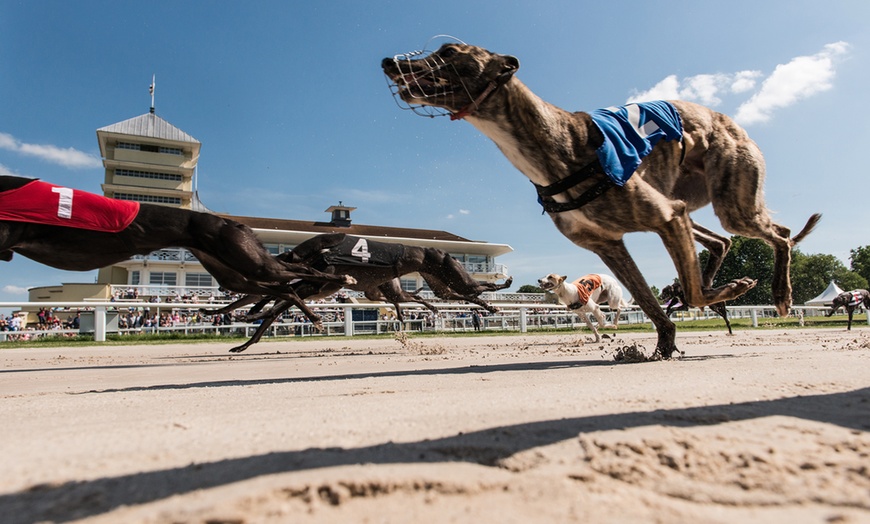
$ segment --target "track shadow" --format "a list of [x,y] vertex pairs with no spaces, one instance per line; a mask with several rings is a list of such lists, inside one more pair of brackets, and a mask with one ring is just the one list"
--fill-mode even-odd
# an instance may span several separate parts
[[870,387],[843,393],[792,397],[775,400],[676,409],[589,416],[496,427],[439,439],[402,443],[387,442],[378,445],[355,448],[312,448],[304,450],[278,452],[167,469],[56,485],[35,486],[18,493],[0,496],[0,512],[5,523],[12,524],[46,521],[65,522],[99,515],[121,507],[148,503],[199,490],[208,489],[267,475],[365,463],[374,464],[465,462],[497,467],[501,460],[522,451],[575,438],[581,433],[661,425],[676,427],[696,427],[771,416],[786,416],[836,425],[860,431],[870,431]]
[[511,371],[542,371],[557,369],[620,365],[612,361],[590,361],[581,361],[524,362],[488,365],[472,365],[460,367],[412,370],[404,370],[318,376],[238,380],[208,381],[177,384],[162,384],[147,386],[137,386],[113,389],[93,390],[68,393],[73,395],[86,394],[120,393],[146,391],[203,388],[249,386],[272,384],[281,384],[302,382],[341,381],[352,379],[418,376],[477,374]]

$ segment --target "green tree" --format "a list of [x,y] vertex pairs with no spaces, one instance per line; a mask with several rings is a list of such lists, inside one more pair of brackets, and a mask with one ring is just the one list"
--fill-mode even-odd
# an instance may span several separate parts
[[863,277],[866,281],[870,282],[870,246],[863,246],[850,250],[850,254],[851,270]]
[[519,287],[517,293],[544,293],[544,290],[537,286],[527,284]]
[[[851,251],[852,270],[848,269],[839,259],[832,255],[821,254],[805,255],[796,248],[792,253],[791,277],[793,298],[793,303],[802,304],[820,294],[832,280],[844,290],[867,288],[868,280],[859,273],[863,269],[870,269],[870,245]],[[733,244],[714,280],[714,287],[724,285],[733,280],[747,276],[758,281],[756,287],[737,299],[728,303],[735,305],[755,305],[772,304],[773,299],[771,287],[774,263],[773,249],[761,240],[736,236],[731,237]],[[699,255],[702,268],[709,258],[709,251],[703,250]]]
[[818,295],[833,281],[842,288],[846,290],[856,289],[866,285],[867,280],[857,273],[848,269],[839,259],[832,255],[822,254],[805,255],[796,249],[793,253],[791,276],[793,291],[793,303],[802,304]]
[[653,285],[654,286],[650,286],[650,289],[656,299],[661,303],[661,299],[660,296],[661,292],[657,287]]

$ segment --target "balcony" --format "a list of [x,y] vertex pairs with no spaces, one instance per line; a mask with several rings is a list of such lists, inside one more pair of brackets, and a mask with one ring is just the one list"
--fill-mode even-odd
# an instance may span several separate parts
[[508,269],[506,265],[494,263],[466,263],[461,263],[466,271],[473,275],[478,274],[496,275],[499,278],[504,278],[508,276]]
[[167,248],[154,251],[146,255],[134,255],[130,260],[143,261],[166,262],[178,262],[176,263],[187,262],[198,263],[198,261],[192,253],[184,249],[178,248]]

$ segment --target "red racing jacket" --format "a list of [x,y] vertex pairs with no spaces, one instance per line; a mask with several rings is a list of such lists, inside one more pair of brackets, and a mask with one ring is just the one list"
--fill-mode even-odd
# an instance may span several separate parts
[[122,231],[136,218],[140,207],[138,202],[117,200],[82,191],[35,180],[19,188],[0,192],[0,220],[34,223],[114,233]]

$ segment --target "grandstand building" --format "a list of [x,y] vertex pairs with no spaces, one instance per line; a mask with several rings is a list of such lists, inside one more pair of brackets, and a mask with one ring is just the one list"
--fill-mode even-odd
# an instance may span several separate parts
[[[102,188],[104,196],[200,211],[209,211],[198,198],[196,187],[196,168],[202,146],[199,141],[155,114],[152,107],[151,112],[96,130],[105,172]],[[351,214],[356,208],[337,203],[325,210],[329,215],[329,220],[313,221],[223,215],[250,226],[273,254],[281,253],[318,234],[342,232],[380,241],[439,248],[451,254],[479,281],[494,281],[508,278],[508,269],[495,258],[513,250],[509,245],[470,240],[445,231],[353,224]],[[190,252],[179,248],[167,248],[99,270],[96,283],[65,283],[60,285],[36,287],[29,290],[30,302],[56,301],[108,300],[113,298],[148,298],[201,300],[221,294],[214,280]],[[407,290],[428,289],[419,274],[402,276],[402,286]]]

